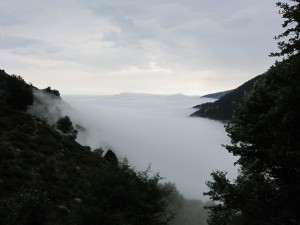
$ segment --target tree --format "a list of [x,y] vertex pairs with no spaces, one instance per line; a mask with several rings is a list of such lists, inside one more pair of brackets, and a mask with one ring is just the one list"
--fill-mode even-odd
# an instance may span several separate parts
[[240,158],[236,162],[240,167],[239,177],[231,184],[223,172],[217,171],[212,173],[213,181],[206,182],[211,191],[204,193],[214,200],[222,203],[213,206],[209,224],[221,224],[220,219],[225,224],[300,224],[300,212],[299,208],[300,202],[300,153],[300,109],[299,105],[300,99],[300,56],[296,55],[282,62],[278,62],[269,69],[264,80],[257,84],[254,88],[246,97],[244,101],[235,112],[233,118],[226,128],[232,143],[226,146],[227,151]]
[[26,110],[28,106],[33,104],[34,98],[32,88],[25,82],[21,76],[12,75],[7,77],[6,88],[5,93],[6,103],[14,107],[22,110]]
[[105,159],[110,162],[114,165],[118,165],[118,160],[116,155],[113,151],[109,149],[104,156]]
[[75,139],[76,139],[78,131],[74,129],[73,125],[69,116],[63,116],[65,117],[61,117],[56,123],[56,128],[60,130],[64,133],[69,135]]
[[60,95],[59,91],[55,89],[51,89],[51,87],[48,87],[43,90],[46,92],[52,94],[58,97],[60,97]]
[[295,21],[297,29],[292,28],[285,32],[281,37],[292,35],[288,41],[278,45],[281,51],[278,55],[287,55],[288,58],[280,62],[276,62],[266,73],[264,79],[258,83],[254,87],[246,96],[234,113],[233,117],[226,127],[227,134],[231,139],[231,144],[225,146],[228,151],[234,155],[239,157],[236,163],[240,168],[238,177],[232,182],[227,179],[225,172],[217,171],[212,173],[213,180],[206,182],[210,190],[205,194],[218,203],[211,207],[212,212],[208,221],[210,225],[221,224],[243,225],[254,224],[266,225],[281,224],[300,224],[300,212],[299,208],[300,202],[300,156],[299,152],[300,148],[300,64],[299,41],[299,1],[290,6],[285,3],[277,3],[278,7],[284,8],[283,17],[288,18],[284,27]]
[[289,0],[294,3],[290,5],[288,3],[280,2],[279,1],[276,5],[282,9],[279,12],[285,20],[284,21],[282,25],[282,27],[286,29],[283,33],[275,37],[274,39],[277,40],[284,38],[288,38],[286,40],[278,42],[278,46],[281,51],[275,53],[271,53],[271,56],[283,56],[287,55],[288,56],[300,53],[300,38],[299,34],[300,30],[300,11],[299,0]]
[[102,170],[93,174],[90,179],[92,180],[89,193],[86,193],[90,196],[83,200],[83,204],[78,208],[78,212],[74,214],[77,217],[76,224],[84,225],[89,224],[103,224],[118,225],[122,224],[139,225],[164,225],[168,224],[167,207],[167,203],[165,198],[169,195],[170,191],[167,187],[160,184],[161,178],[158,174],[152,175],[150,173],[150,168],[144,171],[140,172],[137,171],[129,165],[126,159],[117,165],[115,165],[108,163],[103,164]]

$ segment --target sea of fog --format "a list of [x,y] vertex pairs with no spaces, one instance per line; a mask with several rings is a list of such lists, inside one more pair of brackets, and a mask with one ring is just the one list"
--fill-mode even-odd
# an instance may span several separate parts
[[145,170],[150,163],[153,172],[159,172],[161,176],[165,177],[164,181],[175,183],[178,189],[186,198],[208,200],[202,195],[207,189],[205,181],[210,180],[210,173],[216,169],[228,171],[229,178],[235,178],[238,170],[232,165],[236,159],[223,148],[220,144],[226,144],[230,141],[226,134],[223,123],[203,118],[192,118],[188,116],[195,111],[192,106],[209,101],[213,101],[213,99],[195,97],[180,95],[157,95],[124,93],[124,94],[105,96],[63,96],[64,100],[68,102],[77,114],[69,112],[72,120],[85,128],[87,132],[79,132],[77,141],[84,145],[88,145],[94,148],[112,149],[116,153],[120,160],[125,157],[129,160],[130,164],[138,170]]

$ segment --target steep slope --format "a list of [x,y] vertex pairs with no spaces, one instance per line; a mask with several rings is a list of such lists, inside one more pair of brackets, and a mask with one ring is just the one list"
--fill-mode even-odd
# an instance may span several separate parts
[[[92,224],[108,224],[112,225],[127,224],[167,224],[167,220],[177,212],[178,214],[168,224],[172,225],[183,224],[191,225],[198,224],[206,225],[207,211],[203,208],[204,204],[200,201],[185,200],[179,193],[172,195],[176,187],[165,184],[161,184],[159,175],[149,175],[150,170],[139,172],[133,169],[127,161],[119,162],[115,154],[109,149],[104,156],[101,148],[91,151],[90,147],[78,144],[72,136],[63,133],[53,125],[61,115],[60,108],[62,100],[58,91],[48,88],[40,90],[26,83],[21,77],[7,75],[4,70],[0,70],[0,219],[0,224],[11,225],[16,224],[25,225],[44,224],[48,225],[57,224],[75,224],[79,225]],[[29,101],[24,102],[24,97]]]
[[216,101],[202,104],[192,107],[198,109],[198,111],[197,111],[190,116],[195,117],[205,117],[211,119],[220,120],[224,121],[229,120],[232,116],[232,114],[237,104],[241,103],[245,93],[249,91],[253,87],[254,83],[260,80],[261,79],[263,79],[264,75],[259,75],[248,81],[243,84],[237,88],[231,91]]
[[219,92],[208,94],[200,97],[210,98],[217,99],[219,99],[225,95],[231,92],[233,90],[228,90],[226,91]]
[[[92,152],[89,147],[78,144],[73,138],[58,131],[45,120],[39,119],[29,114],[25,110],[32,101],[23,104],[22,93],[31,93],[28,88],[32,88],[19,77],[7,75],[2,69],[0,75],[0,219],[0,224],[10,225],[15,224],[23,225],[28,224],[110,224],[166,224],[165,220],[168,216],[162,216],[165,212],[167,204],[164,198],[169,192],[164,186],[158,183],[160,179],[159,175],[152,176],[148,174],[148,170],[144,172],[137,172],[125,161],[120,164],[112,151],[102,156],[103,151],[99,149]],[[12,89],[8,84],[12,79],[18,90]]]

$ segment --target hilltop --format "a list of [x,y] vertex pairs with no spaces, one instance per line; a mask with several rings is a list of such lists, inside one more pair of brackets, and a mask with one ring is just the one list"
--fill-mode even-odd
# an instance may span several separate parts
[[[137,171],[129,164],[127,159],[120,162],[113,151],[109,150],[105,153],[101,148],[93,149],[87,146],[83,146],[76,142],[76,128],[85,129],[71,123],[71,117],[63,117],[58,107],[50,105],[63,101],[58,91],[49,87],[41,90],[26,82],[19,76],[5,74],[5,70],[0,70],[0,185],[0,224],[10,225],[17,224],[23,225],[28,224],[78,224],[82,225],[89,224],[137,224],[180,224],[186,220],[188,225],[199,224],[206,224],[207,211],[203,209],[204,204],[199,200],[185,200],[179,193],[174,185],[162,183],[159,174],[150,175],[150,168],[144,171]],[[67,119],[66,130],[56,121],[59,116],[65,123]]]
[[256,82],[264,78],[264,75],[259,75],[246,82],[240,86],[235,89],[230,91],[219,99],[213,102],[210,102],[199,105],[194,106],[193,108],[199,109],[190,116],[194,117],[203,117],[211,119],[226,121],[231,119],[234,110],[237,106],[240,102],[241,103],[245,94],[246,93],[250,91],[255,83]]
[[233,90],[228,90],[226,91],[218,92],[205,95],[201,96],[202,97],[208,98],[219,99],[225,95],[231,92]]
[[19,76],[9,76],[1,69],[0,78],[0,125],[1,129],[0,136],[0,210],[1,224],[121,224],[165,224],[167,202],[163,199],[170,192],[166,186],[158,184],[161,179],[159,175],[149,176],[148,171],[137,172],[125,161],[119,163],[114,153],[110,150],[104,155],[102,149],[91,150],[88,146],[82,146],[75,141],[74,137],[59,131],[45,120],[37,118],[25,112],[29,105],[33,104],[34,98],[32,91],[33,87],[29,85]]

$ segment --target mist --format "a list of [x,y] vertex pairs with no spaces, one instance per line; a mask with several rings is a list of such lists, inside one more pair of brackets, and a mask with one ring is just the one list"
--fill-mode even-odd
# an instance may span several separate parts
[[228,171],[229,178],[234,178],[237,174],[237,169],[232,166],[236,159],[220,145],[229,143],[229,139],[226,134],[223,124],[219,122],[202,118],[193,118],[187,117],[195,111],[191,107],[194,105],[213,100],[209,99],[179,95],[172,95],[168,96],[160,95],[132,94],[122,94],[113,96],[97,96],[93,97],[81,96],[65,96],[64,99],[81,115],[84,120],[78,120],[76,115],[71,116],[75,123],[78,123],[87,129],[87,132],[80,132],[77,141],[84,145],[88,145],[94,148],[112,149],[116,153],[120,160],[125,157],[129,158],[130,163],[139,170],[146,169],[150,163],[153,172],[158,172],[168,181],[175,183],[179,191],[188,199],[201,199],[208,200],[201,195],[207,190],[205,183],[206,180],[210,180],[210,173],[216,169],[224,170]]
[[[202,118],[187,117],[196,110],[191,107],[204,102],[213,101],[213,99],[195,97],[180,95],[171,95],[125,94],[106,96],[64,96],[62,100],[53,101],[50,97],[41,96],[41,93],[34,93],[45,103],[52,106],[42,113],[47,118],[47,113],[58,116],[70,115],[72,122],[77,125],[79,131],[77,141],[83,145],[88,145],[93,149],[101,147],[105,150],[112,149],[121,161],[125,156],[137,170],[144,170],[151,164],[152,173],[159,172],[166,182],[173,182],[186,199],[195,199],[208,200],[203,194],[207,189],[205,181],[210,180],[210,173],[217,169],[228,171],[228,178],[233,179],[237,174],[237,169],[233,165],[235,158],[220,145],[229,143],[223,124],[219,122]],[[34,105],[31,110],[37,114],[41,114],[41,109]],[[51,118],[52,123],[56,120]]]

